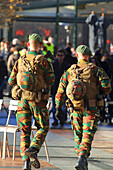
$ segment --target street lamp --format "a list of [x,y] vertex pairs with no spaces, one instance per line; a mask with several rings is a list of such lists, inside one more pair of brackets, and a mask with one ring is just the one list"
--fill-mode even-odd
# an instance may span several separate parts
[[66,31],[66,43],[69,43],[70,35],[72,27],[71,26],[69,23],[59,22],[60,27],[61,26],[64,26],[64,28]]
[[65,31],[66,29],[66,35],[67,33],[66,38],[66,43],[69,43],[69,26],[65,25],[67,26],[64,26]]

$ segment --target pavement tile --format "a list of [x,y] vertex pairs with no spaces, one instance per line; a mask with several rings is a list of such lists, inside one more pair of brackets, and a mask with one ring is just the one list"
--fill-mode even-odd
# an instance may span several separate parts
[[[0,158],[0,170],[5,170],[14,169],[12,170],[22,169],[23,163],[21,159],[21,157],[16,157],[15,161],[12,160],[12,156],[11,158],[7,158],[7,156],[5,160],[2,160],[2,158]],[[54,170],[58,169],[58,168],[52,165],[47,162],[45,162],[39,159],[41,166],[40,170],[41,169],[43,169],[47,170],[51,169],[53,170],[56,169]],[[32,169],[36,169],[34,168],[32,167]]]

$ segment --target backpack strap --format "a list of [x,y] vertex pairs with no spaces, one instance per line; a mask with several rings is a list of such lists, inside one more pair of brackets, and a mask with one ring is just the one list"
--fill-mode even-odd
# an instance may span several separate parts
[[45,57],[41,54],[40,54],[35,57],[35,61],[39,61],[43,59]]
[[95,67],[95,64],[93,63],[89,63],[87,67],[91,69]]
[[77,64],[73,64],[70,68],[70,75],[72,76],[76,74],[76,72]]
[[71,67],[71,76],[76,75],[73,77],[79,79],[80,74],[84,72],[82,71],[86,68],[84,67],[82,68],[76,64],[73,64]]
[[21,59],[25,66],[27,66],[28,71],[31,71],[32,69],[32,67],[30,61],[25,59],[26,57],[26,55],[22,55],[24,56],[20,56]]
[[82,71],[86,68],[84,67],[82,68],[77,68],[76,71],[76,78],[79,79],[80,78],[80,74],[84,72]]

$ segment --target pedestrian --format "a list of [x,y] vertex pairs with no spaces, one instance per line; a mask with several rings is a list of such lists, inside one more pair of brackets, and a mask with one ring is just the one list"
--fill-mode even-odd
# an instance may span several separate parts
[[[7,66],[8,76],[8,78],[10,74],[16,61],[18,60],[20,55],[19,54],[19,49],[20,49],[18,46],[14,48],[14,50],[13,54],[10,55],[7,62]],[[8,83],[7,81],[7,88],[6,86],[7,91],[6,89],[7,93],[6,91],[5,95],[11,97],[11,87]]]
[[85,22],[88,24],[89,30],[89,47],[92,53],[94,53],[96,49],[97,39],[97,28],[96,24],[97,20],[98,20],[96,15],[94,11],[91,12],[91,13],[87,18]]
[[4,58],[1,56],[0,57],[0,99],[3,99],[4,94],[3,93],[4,86],[7,80],[7,69]]
[[8,76],[10,74],[11,70],[12,70],[15,63],[19,58],[19,47],[17,47],[19,46],[15,47],[13,54],[10,55],[8,59],[7,64]]
[[[30,51],[25,55],[20,57],[16,62],[11,73],[8,81],[10,85],[13,85],[12,94],[14,98],[14,96],[18,97],[17,115],[16,116],[17,120],[17,124],[21,129],[22,132],[21,135],[20,152],[22,157],[22,161],[24,161],[23,168],[25,170],[31,170],[31,165],[35,167],[36,168],[40,168],[40,164],[37,157],[37,153],[39,152],[44,141],[48,131],[49,131],[49,114],[46,107],[48,98],[48,95],[50,87],[54,82],[55,77],[54,75],[52,66],[50,62],[41,55],[39,53],[39,48],[41,47],[42,41],[41,37],[37,34],[33,33],[29,35],[29,37]],[[34,117],[36,126],[37,126],[37,131],[33,139],[30,144],[30,142],[32,116]],[[25,69],[27,68],[28,70]],[[17,86],[16,84],[17,81]],[[39,88],[40,85],[40,90]]]
[[43,41],[44,45],[47,49],[48,52],[49,50],[54,57],[54,49],[53,38],[54,37],[50,36],[48,37],[48,41],[43,40],[45,41]]
[[70,42],[66,44],[65,53],[65,60],[69,65],[70,63],[70,67],[72,64],[76,64],[77,62],[77,58],[73,56],[72,52],[73,48],[72,47],[72,43]]
[[[76,52],[77,57],[78,61],[77,65],[72,65],[63,75],[60,81],[59,87],[56,96],[55,100],[57,109],[56,114],[57,119],[59,119],[61,115],[60,116],[61,112],[60,113],[63,97],[63,95],[66,91],[70,93],[66,93],[71,102],[72,107],[71,108],[71,114],[70,116],[72,124],[72,127],[74,131],[75,145],[75,151],[77,155],[78,159],[76,164],[75,169],[79,170],[88,170],[88,165],[87,158],[88,158],[90,154],[91,146],[94,136],[95,133],[97,129],[98,121],[100,117],[99,115],[97,101],[97,97],[99,97],[99,88],[101,88],[102,93],[105,94],[109,93],[111,89],[111,86],[109,78],[103,70],[94,64],[93,63],[89,63],[89,59],[92,54],[91,53],[90,49],[85,45],[81,45],[77,47]],[[79,73],[82,80],[84,80],[79,82],[83,83],[81,87],[79,83],[79,89],[75,89],[69,86],[70,90],[70,92],[68,88],[67,90],[68,84],[71,80],[70,78],[71,78],[72,73],[78,75],[77,71],[79,70],[77,69],[81,70],[81,74]],[[74,97],[74,99],[71,98],[72,94]],[[84,93],[85,91],[86,89],[86,93]],[[84,98],[81,97],[84,96]]]
[[[58,121],[55,116],[56,111],[55,100],[55,96],[59,85],[60,79],[62,75],[70,66],[69,64],[65,62],[65,51],[64,49],[60,49],[57,51],[56,58],[53,62],[52,65],[53,63],[53,67],[55,76],[55,80],[54,84],[53,84],[51,89],[52,103],[52,109],[53,110],[49,111],[53,113],[53,117],[54,123],[53,121],[52,126],[58,126]],[[64,113],[64,117],[63,115],[62,120],[60,120],[60,125],[63,126],[65,121],[65,114],[67,113]]]

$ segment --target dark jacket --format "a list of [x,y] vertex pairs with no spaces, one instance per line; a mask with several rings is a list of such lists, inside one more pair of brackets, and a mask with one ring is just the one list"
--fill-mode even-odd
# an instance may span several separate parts
[[62,64],[59,64],[58,59],[55,59],[52,64],[53,64],[53,66],[55,77],[55,81],[51,89],[51,94],[54,95],[56,94],[57,90],[59,85],[60,79],[62,75],[70,66],[69,64],[64,61]]

